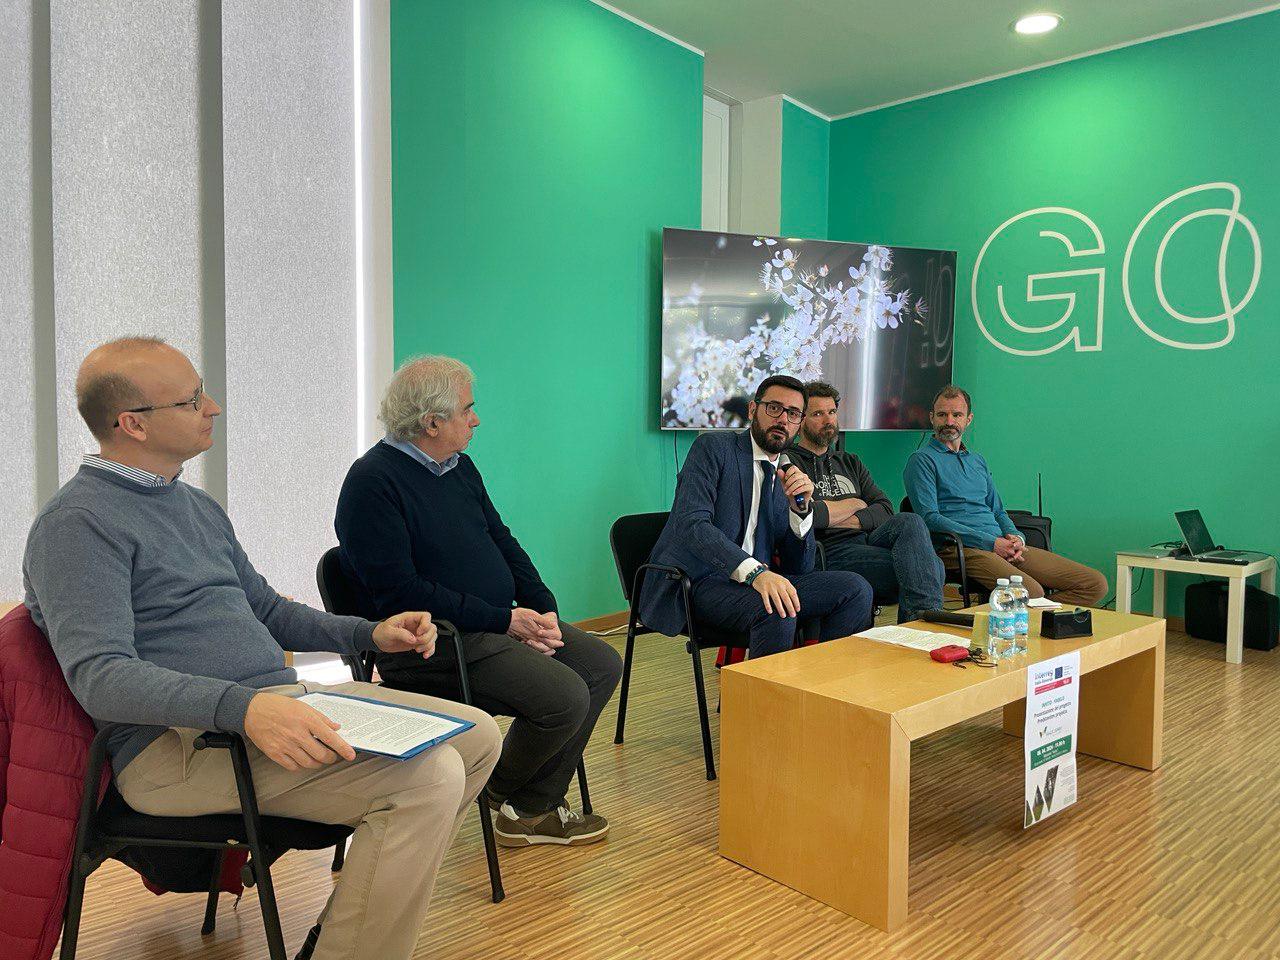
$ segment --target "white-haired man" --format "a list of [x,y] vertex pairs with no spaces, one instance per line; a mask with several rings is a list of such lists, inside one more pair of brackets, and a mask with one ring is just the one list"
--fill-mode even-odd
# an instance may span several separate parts
[[[487,790],[498,814],[494,830],[500,843],[510,846],[538,844],[581,845],[603,839],[609,826],[603,816],[573,812],[566,803],[567,788],[598,718],[621,677],[621,659],[610,645],[558,619],[556,600],[492,503],[475,463],[463,453],[478,426],[471,369],[453,358],[427,355],[401,366],[387,389],[379,414],[389,433],[351,466],[339,497],[335,524],[343,569],[365,589],[372,614],[408,603],[456,626],[463,637],[471,693],[476,707],[515,717]],[[378,655],[378,669],[387,685],[444,696],[459,696],[454,650],[445,644],[431,661],[398,655]]]
[[451,714],[473,721],[476,727],[405,762],[354,751],[326,716],[296,699],[317,685],[299,683],[282,651],[402,652],[420,660],[433,654],[437,629],[426,612],[399,613],[379,622],[329,615],[281,597],[252,567],[223,509],[209,495],[178,480],[184,462],[210,448],[219,407],[184,354],[156,339],[135,337],[106,343],[87,356],[75,384],[80,412],[100,446],[40,512],[28,537],[24,565],[26,605],[48,637],[74,696],[95,721],[128,724],[109,743],[117,788],[132,808],[155,816],[191,816],[239,811],[235,780],[227,751],[194,749],[195,736],[204,729],[234,731],[245,736],[259,805],[263,813],[356,827],[344,870],[300,957],[328,960],[406,960],[412,954],[441,861],[459,824],[498,759],[500,739],[493,718],[467,706],[363,684],[343,684],[336,689]]

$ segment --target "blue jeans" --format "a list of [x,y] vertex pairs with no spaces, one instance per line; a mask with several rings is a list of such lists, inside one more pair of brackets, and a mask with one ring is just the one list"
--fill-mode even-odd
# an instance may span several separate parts
[[[754,589],[722,575],[712,575],[695,585],[692,601],[695,618],[700,622],[725,630],[749,634],[749,656],[755,658],[789,650],[794,646],[798,618],[766,613],[761,595]],[[817,621],[819,640],[828,640],[848,636],[869,628],[872,624],[873,591],[866,580],[856,574],[845,572],[818,571],[800,575],[785,575],[795,588],[800,600],[800,619],[807,623]]]
[[899,603],[898,622],[913,620],[920,610],[941,610],[944,567],[935,550],[927,527],[919,515],[900,512],[868,533],[842,537],[824,544],[828,570],[853,571],[865,578],[873,588],[876,601],[881,604]]

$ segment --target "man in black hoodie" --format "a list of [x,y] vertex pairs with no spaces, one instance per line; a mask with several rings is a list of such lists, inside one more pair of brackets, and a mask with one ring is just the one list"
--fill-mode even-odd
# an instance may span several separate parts
[[942,609],[943,565],[933,547],[930,534],[921,517],[911,513],[895,514],[888,496],[876,485],[864,464],[853,454],[831,450],[838,432],[837,413],[840,395],[830,384],[815,382],[807,385],[808,401],[797,443],[789,452],[790,459],[806,473],[814,483],[814,530],[825,551],[827,569],[855,571],[871,583],[877,604],[898,603],[898,622],[913,620],[919,611]]

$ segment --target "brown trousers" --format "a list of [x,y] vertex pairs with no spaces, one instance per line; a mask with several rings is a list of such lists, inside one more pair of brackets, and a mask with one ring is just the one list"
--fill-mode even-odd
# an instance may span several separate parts
[[[500,755],[501,739],[493,718],[474,708],[444,700],[355,682],[332,686],[305,683],[271,688],[271,692],[294,696],[326,690],[419,707],[474,722],[475,727],[404,762],[359,752],[353,762],[340,761],[317,769],[285,770],[248,742],[248,752],[259,809],[263,814],[355,826],[343,869],[321,917],[322,929],[313,960],[407,960],[412,954],[425,916],[439,865],[468,809],[484,786]],[[149,745],[116,776],[117,787],[131,808],[155,816],[188,816],[238,812],[240,808],[228,751],[194,749],[193,742],[201,731],[173,728]]]
[[[1055,591],[1053,599],[1064,604],[1095,606],[1108,594],[1108,582],[1103,574],[1077,562],[1051,552],[1027,546],[1022,560],[1016,566],[993,552],[965,547],[964,554],[967,575],[970,582],[980,584],[988,590],[994,588],[997,579],[1020,574],[1031,598],[1041,598],[1047,590]],[[953,548],[940,554],[950,575],[958,570],[954,548]]]

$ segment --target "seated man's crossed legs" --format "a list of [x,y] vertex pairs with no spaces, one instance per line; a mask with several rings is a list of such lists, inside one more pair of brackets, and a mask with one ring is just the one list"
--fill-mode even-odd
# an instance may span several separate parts
[[766,612],[762,596],[754,588],[720,575],[713,575],[700,582],[694,589],[692,601],[695,616],[700,622],[723,629],[747,633],[750,641],[749,656],[754,658],[788,650],[794,647],[798,622],[819,621],[819,640],[829,640],[850,635],[869,628],[873,621],[873,590],[866,580],[856,574],[840,571],[816,571],[808,574],[786,576],[796,590],[800,603],[799,618],[787,616],[781,611]]
[[[1000,557],[994,552],[965,548],[966,573],[970,581],[980,584],[987,590],[993,589],[997,579],[1020,575],[1031,598],[1042,598],[1048,590],[1054,591],[1053,600],[1068,605],[1096,606],[1109,592],[1108,581],[1102,573],[1058,554],[1027,545],[1022,560],[1015,564]],[[955,568],[955,549],[942,555],[949,569]]]
[[827,570],[849,571],[863,576],[873,588],[876,603],[882,605],[898,603],[898,623],[914,620],[920,611],[942,609],[944,567],[935,550],[928,528],[918,515],[909,513],[896,514],[866,534],[843,537],[824,542]]
[[[571,810],[565,796],[599,716],[621,678],[621,658],[610,644],[566,623],[560,624],[563,645],[549,657],[511,636],[489,633],[463,634],[472,702],[481,709],[513,718],[487,791],[491,805],[499,811],[495,828],[499,842],[510,847],[537,844],[579,845],[604,839],[608,829],[608,820],[597,814],[585,815]],[[387,686],[460,698],[454,645],[442,641],[429,661],[409,654],[379,657],[379,670]]]
[[[472,721],[476,726],[403,762],[360,752],[354,760],[289,771],[245,741],[261,813],[355,827],[342,873],[320,917],[320,933],[312,960],[408,958],[412,953],[428,908],[438,868],[464,817],[498,761],[501,741],[497,726],[489,715],[465,705],[360,683],[327,686],[303,683],[270,688],[271,692],[294,696],[319,690],[346,693],[426,709]],[[228,750],[194,750],[193,740],[203,731],[174,728],[149,745],[116,776],[117,787],[127,803],[140,812],[157,816],[190,816],[239,812],[240,805]]]

